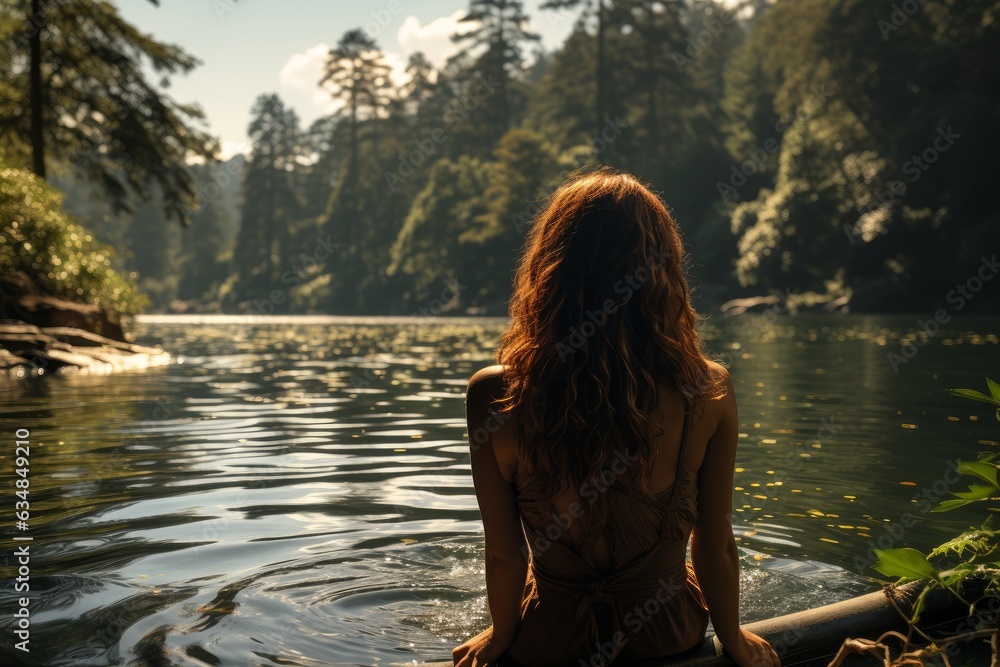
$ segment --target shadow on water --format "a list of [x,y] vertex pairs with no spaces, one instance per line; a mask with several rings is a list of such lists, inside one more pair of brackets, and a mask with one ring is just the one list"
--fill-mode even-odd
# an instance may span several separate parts
[[[24,665],[372,665],[448,657],[451,646],[483,628],[488,618],[484,597],[481,526],[468,467],[463,394],[467,377],[489,362],[506,322],[499,320],[196,319],[165,318],[144,321],[139,342],[159,342],[181,357],[169,367],[107,378],[68,377],[4,387],[0,418],[4,432],[31,429],[31,653]],[[960,514],[942,519],[922,509],[951,458],[973,456],[996,432],[966,404],[947,399],[943,387],[981,385],[984,356],[995,354],[997,339],[988,322],[968,320],[961,330],[942,332],[896,372],[885,358],[914,326],[904,318],[762,318],[742,315],[704,328],[708,345],[728,359],[736,381],[742,416],[734,524],[741,545],[744,617],[753,620],[839,600],[877,587],[864,559],[872,546],[926,545],[969,520]],[[5,551],[0,606],[14,608],[10,549]],[[10,651],[9,615],[4,621],[0,651]],[[899,529],[906,511],[917,517],[913,528]],[[11,488],[9,451],[0,478]]]

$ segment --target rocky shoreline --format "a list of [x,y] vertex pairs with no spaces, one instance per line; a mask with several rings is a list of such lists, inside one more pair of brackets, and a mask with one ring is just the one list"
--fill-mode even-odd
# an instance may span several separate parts
[[53,298],[36,296],[19,299],[15,308],[3,308],[8,319],[0,320],[0,381],[25,379],[31,377],[76,373],[93,374],[105,374],[169,364],[171,356],[162,349],[142,346],[129,341],[120,326],[112,322],[96,307],[83,304],[76,304]]

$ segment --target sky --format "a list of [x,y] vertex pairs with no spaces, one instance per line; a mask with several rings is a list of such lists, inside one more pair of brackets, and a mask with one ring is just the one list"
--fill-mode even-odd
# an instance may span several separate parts
[[[361,28],[374,37],[386,53],[388,61],[400,72],[410,54],[422,50],[439,68],[458,48],[450,39],[467,7],[466,0],[161,0],[159,8],[146,0],[113,0],[124,18],[159,41],[178,45],[203,63],[189,74],[172,77],[166,92],[179,103],[199,103],[207,118],[208,130],[222,141],[222,158],[247,150],[246,130],[252,105],[259,94],[276,93],[299,114],[304,126],[333,110],[331,97],[317,86],[326,53],[349,29]],[[542,0],[525,0],[525,8],[531,19],[530,28],[541,35],[545,50],[558,49],[572,29],[578,11],[539,11]]]

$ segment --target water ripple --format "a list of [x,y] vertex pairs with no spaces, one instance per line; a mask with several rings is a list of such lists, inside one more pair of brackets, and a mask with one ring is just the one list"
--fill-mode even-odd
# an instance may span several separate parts
[[[6,388],[0,418],[6,431],[26,427],[32,430],[32,660],[49,665],[374,665],[447,658],[451,647],[488,623],[484,586],[482,528],[470,475],[463,396],[468,376],[491,361],[505,320],[307,319],[198,318],[147,318],[139,342],[161,343],[179,357],[170,367],[110,378],[64,377]],[[997,344],[989,322],[966,320],[930,341],[897,375],[885,360],[886,350],[908,335],[906,318],[778,318],[777,323],[742,315],[705,326],[706,344],[729,358],[742,411],[733,525],[741,548],[744,618],[755,619],[838,600],[876,587],[864,560],[873,546],[898,546],[887,531],[946,470],[941,442],[954,443],[952,456],[975,454],[978,440],[996,437],[972,406],[943,400],[942,387],[981,385],[980,346]],[[904,540],[921,546],[969,522],[968,515],[920,517]],[[0,605],[13,605],[12,585],[3,586]],[[0,482],[11,482],[7,465]]]

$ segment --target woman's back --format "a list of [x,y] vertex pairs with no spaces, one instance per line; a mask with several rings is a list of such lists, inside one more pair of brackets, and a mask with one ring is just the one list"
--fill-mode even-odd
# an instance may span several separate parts
[[[685,562],[687,542],[697,518],[697,479],[709,437],[715,429],[719,413],[710,402],[700,401],[689,407],[684,396],[667,384],[658,389],[660,399],[650,417],[656,425],[649,487],[654,496],[648,498],[632,481],[637,456],[621,450],[601,472],[575,489],[571,484],[556,498],[532,470],[516,440],[516,412],[505,428],[494,436],[494,448],[500,465],[513,480],[531,562],[522,602],[520,628],[506,655],[511,660],[529,665],[590,664],[590,658],[599,655],[604,662],[617,655],[629,659],[676,654],[698,643],[704,635],[709,614],[693,573]],[[491,369],[500,376],[500,366]],[[602,502],[606,511],[596,511]]]
[[[597,571],[605,573],[621,563],[621,545],[606,531],[594,531],[588,540],[588,518],[596,514],[593,510],[604,497],[620,511],[609,513],[609,519],[615,520],[607,527],[608,531],[624,528],[631,514],[622,510],[629,508],[641,511],[651,509],[665,509],[669,504],[676,480],[680,479],[680,509],[686,509],[689,504],[694,508],[694,497],[686,492],[697,490],[692,484],[701,466],[707,441],[719,417],[703,400],[690,409],[682,393],[664,383],[658,390],[660,400],[650,416],[657,428],[654,432],[649,481],[650,490],[662,503],[642,503],[640,490],[632,487],[631,480],[637,458],[634,454],[622,451],[600,473],[576,488],[570,484],[561,495],[551,500],[552,506],[534,525],[535,533],[529,533],[529,542],[536,546],[533,534],[541,544],[552,540],[545,536],[546,532],[559,534],[560,541],[587,547],[583,554]],[[515,482],[521,507],[538,505],[549,492],[536,484],[529,459],[519,458]],[[574,517],[566,528],[553,529],[552,512],[558,517]]]
[[[485,533],[487,594],[493,625],[452,652],[458,665],[470,667],[507,655],[525,665],[604,664],[615,656],[646,657],[681,652],[701,640],[708,620],[707,603],[718,638],[740,664],[776,664],[768,644],[739,628],[738,554],[730,520],[739,418],[728,373],[705,358],[684,269],[685,255],[678,228],[660,198],[630,175],[601,170],[574,177],[552,194],[529,228],[510,303],[511,322],[497,350],[497,365],[472,377],[466,394],[472,470]],[[701,588],[684,558],[689,536],[694,569],[703,576]]]

